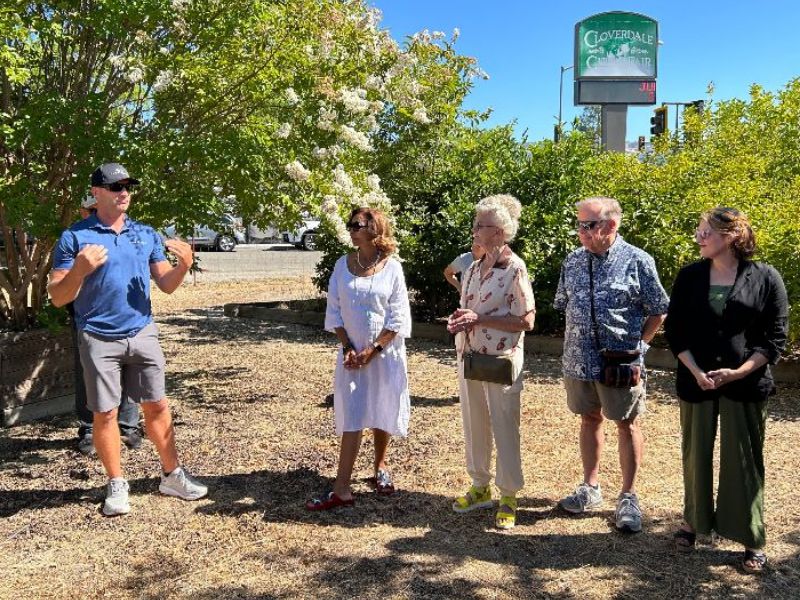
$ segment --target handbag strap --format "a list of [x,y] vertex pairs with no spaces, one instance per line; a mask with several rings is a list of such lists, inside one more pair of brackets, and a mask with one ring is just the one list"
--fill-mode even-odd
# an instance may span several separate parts
[[595,348],[599,353],[601,349],[599,338],[596,316],[594,298],[593,264],[592,254],[588,252],[587,253],[589,277],[590,293],[590,302],[591,326]]
[[[468,292],[471,281],[474,274],[475,268],[469,268],[469,275],[462,291],[462,296],[460,300],[460,307],[463,309],[467,308],[465,299]],[[463,346],[461,350],[462,360],[467,351],[471,354],[472,350],[469,341],[469,337],[470,331],[466,331],[463,338],[464,342]],[[476,269],[480,270],[480,264],[483,260],[483,257],[477,261],[478,265]]]

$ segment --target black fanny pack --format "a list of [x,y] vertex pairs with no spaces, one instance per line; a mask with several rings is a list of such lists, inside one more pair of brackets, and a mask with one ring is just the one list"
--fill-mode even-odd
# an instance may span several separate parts
[[602,350],[600,353],[602,364],[600,383],[610,387],[625,388],[629,388],[637,386],[641,379],[642,368],[638,361],[641,354],[638,350],[626,351],[618,351]]

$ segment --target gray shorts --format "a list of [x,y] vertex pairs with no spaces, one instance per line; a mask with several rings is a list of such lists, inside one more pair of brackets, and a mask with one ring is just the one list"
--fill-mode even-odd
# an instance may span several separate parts
[[569,409],[574,413],[580,415],[591,413],[601,407],[603,416],[610,420],[619,421],[631,419],[645,412],[645,389],[643,380],[634,388],[618,388],[606,386],[596,381],[587,381],[564,377],[564,382],[567,393],[567,401]]
[[165,359],[158,340],[158,329],[152,322],[133,337],[121,339],[110,339],[85,331],[80,331],[78,337],[79,350],[84,376],[87,398],[87,407],[93,412],[108,412],[118,407],[123,397],[135,403],[159,401],[165,397]]

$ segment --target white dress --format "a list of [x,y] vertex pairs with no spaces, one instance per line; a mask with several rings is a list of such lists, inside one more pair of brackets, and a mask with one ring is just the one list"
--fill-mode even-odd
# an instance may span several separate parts
[[338,327],[344,327],[357,353],[372,343],[383,329],[397,332],[395,338],[362,369],[344,369],[341,347],[337,353],[334,384],[334,407],[336,431],[338,435],[367,428],[377,428],[394,435],[406,436],[410,413],[405,340],[411,333],[411,321],[409,301],[402,267],[397,260],[390,258],[381,271],[370,277],[356,277],[348,270],[347,257],[343,256],[337,261],[329,282],[325,323],[325,329],[332,332]]

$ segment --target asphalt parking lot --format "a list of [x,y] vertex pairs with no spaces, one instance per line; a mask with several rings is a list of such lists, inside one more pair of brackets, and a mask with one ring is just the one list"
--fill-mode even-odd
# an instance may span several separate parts
[[[236,246],[233,252],[196,252],[202,272],[196,275],[197,281],[219,281],[233,279],[252,279],[289,276],[313,275],[316,264],[322,256],[321,252],[299,250],[288,244],[244,244]],[[186,280],[191,281],[193,277],[191,273]]]

